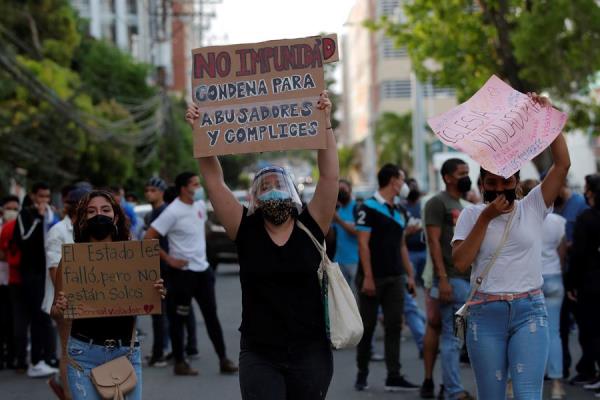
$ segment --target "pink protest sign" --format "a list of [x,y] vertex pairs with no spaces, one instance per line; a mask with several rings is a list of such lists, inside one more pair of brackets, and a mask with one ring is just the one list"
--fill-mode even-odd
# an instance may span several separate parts
[[519,170],[525,162],[531,160],[549,146],[562,130],[566,122],[567,114],[550,107],[542,107],[531,100],[528,96],[517,91],[494,75],[467,101],[443,114],[429,119],[428,124],[443,143],[469,155],[488,171],[508,178]]

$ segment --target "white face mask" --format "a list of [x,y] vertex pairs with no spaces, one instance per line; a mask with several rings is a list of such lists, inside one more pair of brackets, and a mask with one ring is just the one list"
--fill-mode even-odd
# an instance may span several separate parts
[[407,198],[410,192],[410,190],[409,186],[405,183],[404,183],[400,191],[399,196],[400,198],[405,199]]
[[193,197],[194,201],[204,200],[205,196],[204,190],[201,186],[194,191],[194,195]]
[[17,217],[19,212],[16,210],[4,210],[3,213],[3,220],[7,222],[10,221],[15,220]]

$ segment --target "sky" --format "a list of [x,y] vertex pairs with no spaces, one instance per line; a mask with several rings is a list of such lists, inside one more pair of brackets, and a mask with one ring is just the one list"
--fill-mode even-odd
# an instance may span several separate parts
[[356,0],[222,0],[222,3],[213,6],[217,17],[211,20],[211,28],[205,35],[205,45],[246,43],[277,39],[296,38],[316,35],[322,32],[331,33],[336,33],[340,36],[351,9]]

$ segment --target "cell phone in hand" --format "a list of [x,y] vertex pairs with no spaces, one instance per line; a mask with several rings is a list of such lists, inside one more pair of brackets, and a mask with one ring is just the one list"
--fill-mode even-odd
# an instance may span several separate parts
[[408,292],[411,296],[415,294],[415,288],[410,286],[407,284],[406,283],[406,288]]

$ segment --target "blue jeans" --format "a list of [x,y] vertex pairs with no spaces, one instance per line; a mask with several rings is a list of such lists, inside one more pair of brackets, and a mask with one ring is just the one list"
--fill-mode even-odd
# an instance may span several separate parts
[[544,282],[543,289],[548,315],[548,323],[550,342],[548,359],[547,364],[547,374],[550,379],[563,379],[563,361],[562,346],[560,334],[560,312],[564,297],[564,288],[561,274],[553,274],[551,275],[544,275]]
[[459,397],[465,390],[461,383],[460,368],[460,354],[462,345],[460,340],[454,334],[454,314],[466,301],[468,297],[470,289],[470,284],[468,280],[460,278],[449,278],[449,282],[452,288],[453,299],[451,303],[440,302],[440,310],[442,327],[441,334],[440,352],[442,365],[442,375],[447,399],[453,400]]
[[[511,301],[501,301],[487,302],[470,306],[467,322],[467,346],[477,386],[477,398],[488,400],[505,400],[507,372],[511,375],[515,399],[524,400],[541,400],[545,367],[548,354],[549,342],[548,317],[543,295],[539,294]],[[483,300],[482,295],[476,295],[473,300]]]
[[414,298],[405,290],[404,299],[404,309],[403,309],[405,321],[409,328],[417,346],[419,352],[423,352],[423,343],[425,332],[425,322],[426,320],[424,314],[420,309]]
[[[100,365],[124,355],[129,352],[129,344],[109,349],[103,346],[87,343],[70,337],[67,346],[67,351],[69,355],[79,366],[83,368],[83,373],[69,363],[67,369],[68,384],[72,395],[73,400],[85,399],[88,400],[101,400],[91,380],[90,374],[92,369]],[[137,384],[134,390],[125,396],[126,400],[142,400],[142,371],[140,347],[135,347],[131,357],[129,359],[135,370],[137,380]]]
[[409,258],[414,268],[415,278],[416,281],[419,286],[423,286],[423,282],[422,275],[426,264],[427,256],[427,250],[421,251],[409,251]]

